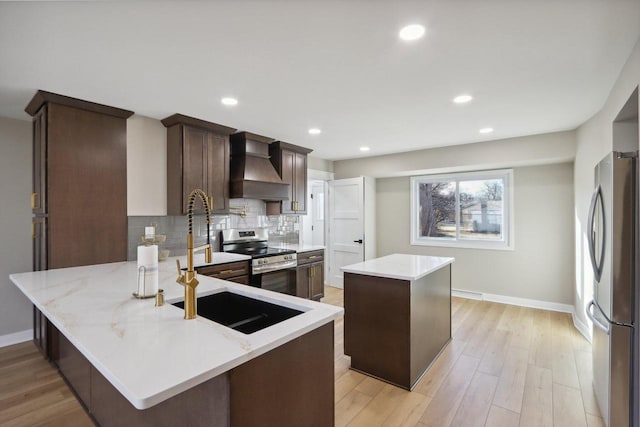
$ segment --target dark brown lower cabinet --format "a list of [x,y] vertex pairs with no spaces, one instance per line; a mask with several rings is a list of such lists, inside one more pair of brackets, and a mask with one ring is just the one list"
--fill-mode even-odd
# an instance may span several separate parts
[[324,295],[324,250],[304,252],[298,254],[298,266],[296,272],[296,296],[303,298],[319,301]]
[[345,354],[351,356],[351,368],[409,390],[413,388],[451,338],[451,266],[449,265],[416,280],[404,280],[349,273],[344,274],[344,338]]
[[248,276],[250,268],[248,259],[245,261],[238,261],[212,265],[196,268],[197,273],[203,275],[216,278],[230,281],[243,284],[249,284],[249,280]]
[[331,322],[214,378],[145,410],[137,410],[117,389],[60,333],[60,353],[57,362],[60,371],[97,424],[104,427],[165,427],[181,425],[193,427],[246,427],[261,426],[296,427],[334,426],[334,326]]
[[47,360],[54,361],[58,358],[58,333],[56,328],[51,324],[43,313],[34,306],[33,307],[33,339],[36,346]]
[[56,331],[58,337],[59,347],[57,358],[53,359],[61,373],[75,392],[80,401],[84,403],[85,407],[89,407],[91,400],[91,373],[92,367],[90,363],[70,341],[62,334]]

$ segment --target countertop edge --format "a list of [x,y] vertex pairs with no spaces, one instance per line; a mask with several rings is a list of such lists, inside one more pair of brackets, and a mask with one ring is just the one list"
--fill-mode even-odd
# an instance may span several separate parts
[[350,266],[341,267],[341,271],[345,273],[349,273],[365,275],[376,277],[378,277],[394,279],[410,281],[417,280],[442,268],[452,264],[456,259],[452,257],[436,257],[439,258],[443,258],[442,262],[436,266],[426,269],[419,274],[415,275],[411,275],[399,274],[391,272],[373,271],[368,270],[361,267],[353,267],[363,263],[354,264]]

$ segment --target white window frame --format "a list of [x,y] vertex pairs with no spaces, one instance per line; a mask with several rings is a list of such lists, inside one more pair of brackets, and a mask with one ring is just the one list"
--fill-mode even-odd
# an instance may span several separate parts
[[[514,250],[514,202],[513,169],[496,170],[419,176],[411,177],[410,182],[411,206],[411,234],[410,239],[411,245],[480,249],[503,250]],[[418,235],[418,228],[419,217],[418,213],[419,195],[419,186],[424,183],[456,181],[456,235],[459,235],[460,210],[459,201],[459,190],[458,181],[479,180],[486,180],[490,179],[504,179],[503,208],[503,222],[502,226],[503,240],[481,240],[434,237],[423,237]]]

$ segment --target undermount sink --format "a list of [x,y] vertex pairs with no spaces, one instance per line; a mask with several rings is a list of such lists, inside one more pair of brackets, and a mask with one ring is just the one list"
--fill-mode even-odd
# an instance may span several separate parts
[[[243,333],[250,334],[304,313],[298,310],[225,291],[197,298],[197,315],[208,319]],[[184,302],[177,302],[172,305],[184,309]]]

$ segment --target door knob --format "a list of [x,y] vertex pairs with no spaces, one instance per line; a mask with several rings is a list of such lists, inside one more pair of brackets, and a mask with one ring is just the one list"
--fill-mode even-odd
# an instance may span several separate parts
[[357,240],[355,240],[352,242],[362,244],[363,242],[363,240],[361,239]]

